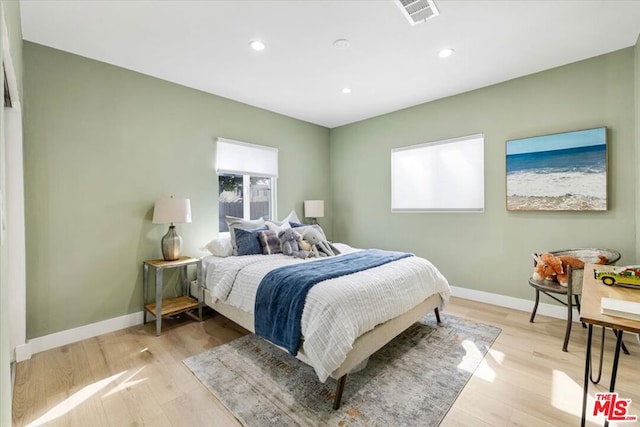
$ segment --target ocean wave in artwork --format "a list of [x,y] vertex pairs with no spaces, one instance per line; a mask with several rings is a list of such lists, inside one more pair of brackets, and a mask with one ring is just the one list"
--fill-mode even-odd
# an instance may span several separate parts
[[606,210],[606,157],[605,128],[596,129],[518,140],[508,142],[506,167],[507,171],[507,206],[509,210]]
[[582,170],[574,172],[569,171],[563,172],[539,173],[528,171],[515,172],[507,174],[507,205],[509,210],[606,210],[606,179],[604,173],[595,173]]

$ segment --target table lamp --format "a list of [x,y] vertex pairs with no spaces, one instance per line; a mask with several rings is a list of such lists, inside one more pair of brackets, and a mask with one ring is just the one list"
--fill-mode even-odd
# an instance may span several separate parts
[[305,200],[304,203],[304,216],[310,219],[312,224],[317,224],[317,218],[321,218],[324,217],[324,200]]
[[170,261],[179,259],[182,241],[182,238],[177,234],[174,223],[191,223],[191,215],[190,200],[185,198],[175,198],[172,196],[169,198],[160,199],[155,202],[152,222],[155,224],[170,224],[168,232],[163,237],[161,241],[162,252],[164,260]]

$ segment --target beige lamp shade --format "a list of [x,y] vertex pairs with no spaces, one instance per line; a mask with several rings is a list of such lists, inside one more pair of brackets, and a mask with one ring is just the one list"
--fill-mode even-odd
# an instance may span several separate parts
[[191,223],[191,214],[190,199],[184,198],[177,198],[171,197],[157,200],[155,203],[152,222],[156,224],[185,223]]
[[168,261],[179,260],[182,242],[182,238],[178,235],[175,229],[174,223],[191,223],[191,213],[190,200],[185,198],[175,198],[173,197],[160,199],[155,202],[152,222],[156,224],[170,224],[168,232],[163,237],[161,241],[161,247],[164,260]]
[[324,217],[324,200],[304,200],[304,216],[308,218],[320,218]]

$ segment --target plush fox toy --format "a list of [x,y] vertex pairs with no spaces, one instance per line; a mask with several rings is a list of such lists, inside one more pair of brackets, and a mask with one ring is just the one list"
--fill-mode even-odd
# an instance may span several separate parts
[[[536,280],[545,280],[556,281],[562,286],[567,286],[568,275],[567,272],[567,266],[571,266],[572,269],[580,269],[584,268],[584,261],[574,257],[566,255],[555,256],[550,253],[543,253],[539,255],[535,254],[532,255],[536,263],[534,269],[533,278]],[[599,262],[596,264],[606,264],[608,260],[605,256],[599,255]]]

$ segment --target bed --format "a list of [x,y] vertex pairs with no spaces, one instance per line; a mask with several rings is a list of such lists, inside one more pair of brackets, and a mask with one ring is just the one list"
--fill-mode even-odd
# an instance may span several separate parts
[[[378,266],[343,276],[322,281],[311,288],[306,296],[300,322],[301,338],[296,357],[314,368],[320,381],[325,382],[329,376],[338,381],[333,404],[334,410],[339,408],[348,373],[364,368],[369,357],[396,336],[432,310],[440,322],[439,312],[448,302],[450,287],[445,277],[428,260],[415,256],[407,256]],[[304,268],[317,267],[308,263],[341,262],[359,254],[361,250],[342,244],[334,244],[341,254],[336,257],[301,259],[277,253],[268,255],[256,254],[223,257],[211,255],[203,257],[203,300],[206,305],[255,334],[255,303],[260,283],[272,270],[287,266],[300,265]]]

